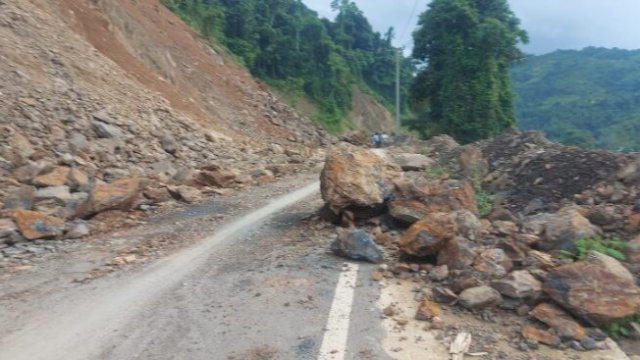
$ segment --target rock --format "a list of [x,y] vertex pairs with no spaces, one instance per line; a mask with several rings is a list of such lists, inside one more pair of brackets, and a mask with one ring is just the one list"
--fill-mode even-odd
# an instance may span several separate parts
[[492,282],[491,286],[503,295],[513,298],[522,299],[538,299],[542,293],[542,283],[535,278],[526,270],[519,270],[511,272],[507,277]]
[[432,289],[432,294],[433,300],[439,303],[450,304],[455,302],[458,300],[458,296],[450,289],[443,287],[437,286]]
[[81,133],[72,133],[68,141],[70,149],[73,153],[88,152],[91,146],[89,142],[85,136]]
[[51,163],[42,160],[40,161],[32,162],[26,165],[24,165],[14,170],[12,176],[17,180],[22,183],[31,184],[36,176],[37,176],[50,171],[54,169]]
[[205,170],[198,173],[196,181],[200,184],[204,186],[213,186],[223,188],[228,188],[233,187],[236,183],[237,178],[238,174],[234,171],[225,170],[221,169],[216,169],[212,170]]
[[600,226],[606,226],[611,225],[618,221],[618,217],[615,213],[615,210],[611,207],[601,205],[590,208],[586,216],[589,221],[593,224]]
[[144,190],[143,195],[148,199],[156,203],[161,203],[169,201],[172,199],[172,195],[169,192],[166,187],[159,187],[155,188],[151,187]]
[[482,223],[475,214],[471,211],[466,209],[458,210],[450,214],[454,221],[457,229],[458,235],[465,237],[467,239],[474,241],[476,240],[482,231]]
[[602,266],[588,261],[581,261],[556,268],[549,273],[543,287],[543,291],[564,308],[568,310],[573,314],[580,317],[597,326],[607,325],[613,321],[633,315],[640,310],[640,288],[626,278],[617,276]]
[[[482,149],[476,145],[470,144],[462,147],[462,148],[458,156],[458,163],[460,170],[460,172],[463,176],[473,180],[481,182],[483,178],[487,175],[489,167],[487,160],[483,157]],[[480,183],[475,185],[481,185]]]
[[35,149],[31,143],[26,137],[21,134],[17,132],[13,132],[9,137],[9,146],[20,158],[24,160],[29,158],[35,153]]
[[639,235],[627,243],[627,249],[625,250],[625,254],[628,262],[636,264],[640,264],[640,235]]
[[90,180],[88,176],[82,171],[76,168],[72,168],[69,172],[68,179],[67,183],[72,190],[77,191],[81,190],[88,191],[90,184]]
[[383,259],[382,252],[375,243],[373,239],[369,234],[362,230],[353,230],[340,233],[336,239],[331,245],[331,249],[334,254],[351,259],[358,260],[362,260],[374,263],[380,263]]
[[439,304],[435,302],[425,299],[421,304],[416,313],[415,318],[417,320],[423,321],[427,321],[431,320],[435,317],[439,316],[441,312],[441,308]]
[[631,273],[626,267],[622,265],[619,261],[612,257],[596,251],[589,251],[587,255],[586,261],[599,266],[611,273],[616,277],[627,280],[630,282],[635,282],[634,276]]
[[509,221],[494,221],[493,224],[496,233],[500,235],[508,236],[516,234],[519,230],[519,229],[518,225],[513,222]]
[[285,153],[285,152],[284,148],[280,145],[275,143],[273,143],[269,145],[269,149],[273,154],[280,155]]
[[459,296],[460,304],[467,309],[476,310],[495,306],[501,302],[502,298],[499,292],[488,286],[479,286],[464,290]]
[[554,329],[557,335],[564,339],[581,340],[587,337],[586,329],[578,323],[568,314],[563,310],[553,304],[543,303],[533,309],[530,313],[530,315]]
[[437,261],[437,265],[447,265],[450,271],[453,270],[461,270],[473,264],[476,257],[476,253],[469,242],[463,238],[457,236],[456,238],[449,240],[438,254]]
[[549,243],[547,248],[551,249],[573,251],[575,248],[574,242],[581,239],[596,237],[599,233],[599,229],[590,223],[576,208],[570,207],[563,208],[551,217],[546,225],[546,238]]
[[110,125],[101,121],[94,120],[92,123],[92,127],[97,137],[101,138],[105,138],[118,139],[122,137],[122,131],[115,126]]
[[504,277],[513,267],[513,263],[504,250],[497,248],[484,250],[476,259],[474,263],[474,268],[480,272],[496,278]]
[[96,183],[91,190],[87,201],[79,207],[77,216],[84,217],[108,210],[119,210],[126,211],[132,208],[136,202],[140,193],[141,185],[140,179],[133,178],[119,180],[110,184],[102,183]]
[[394,187],[392,182],[401,176],[399,167],[395,164],[376,152],[366,149],[361,149],[346,143],[341,143],[333,148],[328,154],[320,177],[322,198],[330,207],[336,213],[351,207],[376,209],[381,208],[386,201],[391,197]]
[[457,230],[454,222],[449,214],[441,213],[435,213],[427,216],[414,224],[407,230],[403,234],[398,241],[398,245],[405,254],[424,257],[437,255],[440,250],[445,246],[446,242],[454,237]]
[[448,265],[442,265],[441,266],[437,266],[432,269],[429,273],[428,275],[431,280],[439,282],[445,280],[449,275]]
[[44,188],[38,189],[35,194],[35,201],[37,202],[45,200],[53,200],[59,205],[64,206],[71,198],[71,194],[68,186],[51,186]]
[[259,169],[251,172],[250,176],[255,180],[261,183],[268,182],[275,180],[275,175],[270,170],[264,169]]
[[199,201],[202,199],[202,195],[200,191],[196,188],[190,186],[184,185],[172,187],[167,187],[168,190],[172,197],[179,201],[182,201],[188,203],[194,203]]
[[216,143],[223,142],[229,142],[233,140],[229,137],[221,133],[211,130],[209,130],[209,131],[205,133],[205,139],[210,142]]
[[19,209],[14,212],[14,216],[13,218],[23,236],[30,240],[45,238],[58,237],[63,234],[65,226],[64,220],[38,212],[21,209]]
[[616,175],[617,179],[618,179],[627,184],[637,183],[640,179],[640,160],[636,160],[620,170]]
[[18,229],[17,226],[12,219],[4,218],[0,220],[0,245],[11,241],[11,238],[14,236]]
[[160,144],[163,150],[168,153],[173,155],[177,152],[178,148],[178,144],[174,137],[170,134],[165,134],[161,137],[160,142]]
[[421,154],[401,153],[393,156],[394,161],[400,166],[403,171],[421,171],[425,170],[429,167],[434,164],[434,160],[428,157]]
[[555,335],[552,331],[546,330],[541,329],[533,325],[529,324],[525,324],[522,328],[522,335],[527,342],[540,343],[555,347],[559,345],[561,341],[559,337]]
[[389,203],[389,213],[392,217],[405,223],[412,224],[427,216],[431,211],[430,207],[421,201],[415,200],[394,199]]
[[82,238],[89,235],[90,233],[90,229],[87,223],[82,221],[78,222],[76,222],[72,225],[70,230],[65,234],[65,238],[70,239],[77,239]]
[[35,199],[36,188],[32,186],[28,186],[24,185],[10,192],[4,200],[4,207],[7,209],[15,209],[19,208],[26,209],[32,209],[34,205]]
[[51,171],[42,175],[38,176],[33,179],[33,184],[39,187],[47,187],[62,186],[67,184],[68,178],[70,172],[70,168],[65,166],[60,166],[55,168]]

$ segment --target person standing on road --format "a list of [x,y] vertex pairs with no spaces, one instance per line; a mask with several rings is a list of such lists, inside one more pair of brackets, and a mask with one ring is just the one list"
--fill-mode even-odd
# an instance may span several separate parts
[[379,148],[381,144],[381,135],[379,132],[375,132],[372,137],[372,142],[374,146],[374,147]]

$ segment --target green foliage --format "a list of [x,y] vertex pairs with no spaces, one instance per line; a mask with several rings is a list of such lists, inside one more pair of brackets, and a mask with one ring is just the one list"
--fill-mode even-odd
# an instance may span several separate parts
[[629,317],[615,321],[608,325],[605,330],[611,338],[616,339],[623,337],[628,337],[632,335],[633,331],[631,324],[632,322],[636,323],[640,323],[640,312],[637,313]]
[[519,21],[510,9],[506,0],[434,0],[429,4],[429,9],[420,16],[419,28],[414,34],[415,45],[412,56],[425,63],[423,70],[418,74],[411,89],[412,107],[418,116],[411,125],[425,136],[446,133],[464,143],[495,135],[516,123],[512,100],[513,96],[508,68],[510,62],[520,58],[521,54],[516,45],[519,41],[527,42],[527,35],[519,26]]
[[551,139],[568,144],[589,148],[598,147],[620,151],[640,151],[640,50],[633,51],[590,47],[579,51],[565,50],[539,56],[529,56],[511,69],[516,95],[516,109],[519,121],[519,126],[525,129],[536,129],[544,131]]
[[[295,97],[302,96],[308,97],[317,107],[316,119],[330,131],[336,133],[349,128],[348,115],[352,106],[352,87],[362,84],[390,104],[395,104],[395,50],[391,44],[393,30],[384,35],[374,31],[366,18],[354,2],[347,0],[333,0],[332,7],[337,14],[334,22],[318,18],[318,14],[309,9],[299,0],[162,0],[163,4],[176,13],[208,39],[216,40],[224,45],[244,63],[253,74],[278,89]],[[402,65],[403,86],[402,93],[406,95],[413,70],[411,61],[403,58]]]
[[445,176],[450,176],[455,175],[455,166],[451,163],[443,165],[439,164],[435,164],[428,167],[425,171],[428,179],[440,179]]
[[586,260],[589,251],[596,251],[614,258],[623,262],[626,258],[624,253],[627,248],[628,244],[616,236],[610,238],[596,237],[577,240],[575,243],[577,253],[573,253],[565,250],[558,251],[558,256],[566,258],[574,258],[577,260]]
[[479,185],[475,185],[474,181],[475,198],[479,213],[481,217],[485,217],[489,215],[492,211],[495,204],[495,200],[494,196]]

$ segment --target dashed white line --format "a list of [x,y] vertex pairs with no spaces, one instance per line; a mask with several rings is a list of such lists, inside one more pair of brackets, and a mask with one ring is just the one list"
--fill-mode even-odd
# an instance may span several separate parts
[[346,354],[350,320],[358,271],[358,264],[347,264],[340,275],[337,284],[334,297],[325,329],[325,332],[319,354],[318,360],[344,360]]

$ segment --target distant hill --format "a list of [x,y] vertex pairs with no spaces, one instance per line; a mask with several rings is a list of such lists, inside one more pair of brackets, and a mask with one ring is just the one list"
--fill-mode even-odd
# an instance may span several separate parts
[[516,95],[516,106],[520,127],[524,129],[538,129],[546,132],[550,138],[565,143],[589,148],[596,147],[625,151],[640,151],[640,50],[633,51],[590,47],[580,51],[564,50],[540,56],[531,56],[513,67],[512,74]]

